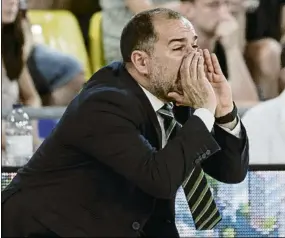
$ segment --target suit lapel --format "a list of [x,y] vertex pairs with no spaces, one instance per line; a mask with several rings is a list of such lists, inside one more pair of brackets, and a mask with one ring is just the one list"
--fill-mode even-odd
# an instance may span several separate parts
[[149,100],[141,88],[138,84],[132,77],[125,68],[122,65],[121,70],[122,76],[126,83],[132,91],[139,99],[142,104],[142,108],[143,108],[147,111],[143,114],[147,113],[148,118],[151,123],[152,131],[154,131],[157,139],[158,140],[159,148],[162,148],[162,134],[160,126],[157,117],[156,113],[153,108]]
[[175,128],[175,129],[171,135],[171,139],[173,139],[181,128],[181,124],[183,126],[191,115],[193,114],[194,110],[194,109],[189,107],[183,106],[179,106],[179,107],[174,105],[174,106],[173,110],[174,114],[176,120],[180,125],[177,124]]

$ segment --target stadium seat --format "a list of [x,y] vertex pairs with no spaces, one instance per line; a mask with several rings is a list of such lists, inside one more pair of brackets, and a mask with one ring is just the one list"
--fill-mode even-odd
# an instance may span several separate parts
[[85,47],[83,37],[78,23],[76,18],[71,12],[64,10],[28,10],[28,18],[31,23],[32,32],[34,38],[37,43],[42,43],[48,45],[52,48],[56,49],[62,52],[67,53],[77,58],[83,65],[85,69],[85,75],[86,79],[89,79],[91,75],[91,71],[90,66],[88,55]]
[[93,72],[95,72],[105,65],[104,53],[102,37],[102,30],[101,26],[102,18],[102,14],[99,10],[99,12],[94,13],[91,19],[89,31],[90,52],[90,56]]

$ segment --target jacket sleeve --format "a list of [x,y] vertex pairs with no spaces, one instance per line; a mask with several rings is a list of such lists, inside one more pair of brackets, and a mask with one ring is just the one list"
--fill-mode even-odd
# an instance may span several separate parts
[[212,154],[218,151],[219,147],[214,138],[199,118],[194,116],[189,119],[174,139],[167,144],[164,149],[157,151],[139,131],[138,120],[138,108],[133,99],[124,91],[103,89],[105,90],[99,90],[87,99],[82,102],[76,114],[76,137],[73,144],[80,150],[95,159],[107,165],[111,169],[136,185],[145,192],[157,198],[162,198],[166,199],[171,198],[176,194],[178,188],[193,169],[199,151],[207,149]]
[[[241,137],[240,139],[227,132],[220,127],[214,124],[213,136],[221,148],[219,152],[212,155],[205,153],[205,149],[200,151],[198,158],[196,159],[197,163],[201,163],[203,168],[205,172],[215,179],[225,183],[238,183],[244,180],[247,174],[249,161],[249,147],[247,135],[246,131],[241,120]],[[185,107],[175,107],[176,119],[183,125],[185,124],[188,118],[191,118],[191,116],[195,110],[193,108]]]
[[247,133],[241,121],[241,138],[238,138],[222,129],[215,124],[213,132],[214,137],[221,148],[219,152],[208,158],[202,161],[202,166],[204,171],[212,177],[222,182],[227,183],[237,183],[242,182],[245,178],[247,174],[249,162],[249,149]]

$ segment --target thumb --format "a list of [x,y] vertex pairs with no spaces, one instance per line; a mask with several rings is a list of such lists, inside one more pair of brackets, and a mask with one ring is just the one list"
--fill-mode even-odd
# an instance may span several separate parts
[[170,98],[177,103],[180,104],[183,102],[183,96],[175,92],[171,92],[169,93],[168,94],[169,99]]

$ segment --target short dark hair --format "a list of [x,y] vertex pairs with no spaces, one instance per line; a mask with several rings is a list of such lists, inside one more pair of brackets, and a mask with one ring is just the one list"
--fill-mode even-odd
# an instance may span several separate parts
[[169,9],[163,8],[157,8],[141,12],[132,17],[131,19],[124,28],[121,35],[120,44],[120,48],[122,56],[124,62],[131,62],[131,55],[134,50],[141,50],[151,54],[153,48],[153,44],[158,40],[158,36],[154,26],[153,21],[155,17],[164,17],[167,19],[181,19],[182,15],[179,13]]

